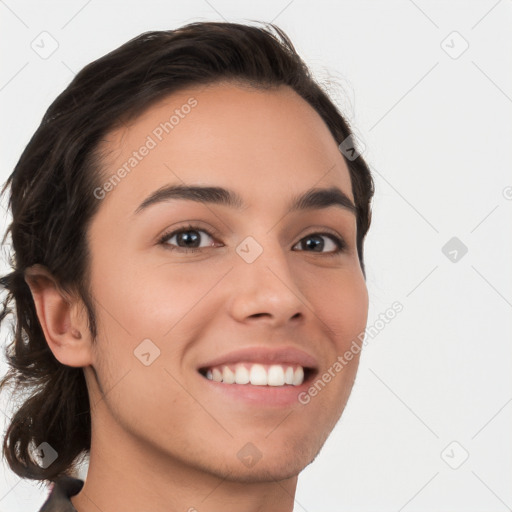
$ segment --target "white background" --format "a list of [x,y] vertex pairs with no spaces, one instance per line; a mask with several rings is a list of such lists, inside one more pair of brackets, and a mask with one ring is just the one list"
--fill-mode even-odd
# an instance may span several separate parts
[[[284,29],[320,81],[330,80],[332,93],[366,147],[364,155],[373,170],[376,183],[373,218],[365,253],[370,301],[369,326],[398,299],[405,309],[366,345],[356,383],[346,411],[315,462],[300,475],[295,512],[380,511],[448,511],[501,512],[512,508],[512,420],[511,321],[512,303],[511,156],[512,126],[512,0],[453,1],[449,2],[420,0],[316,2],[300,0],[240,2],[226,0],[164,1],[28,1],[0,0],[0,4],[2,64],[0,71],[1,140],[1,182],[7,178],[48,106],[83,66],[146,30],[171,29],[192,21],[219,20],[246,22],[250,20],[273,21]],[[4,466],[0,466],[0,511],[37,511],[48,492],[31,481],[20,480]],[[44,60],[30,46],[46,30],[59,44],[57,51]],[[441,250],[452,237],[457,237],[469,251],[453,263]],[[469,457],[457,470],[449,467],[458,464],[467,450]],[[470,47],[455,59],[464,47],[464,39]],[[3,411],[7,411],[6,396],[2,396]]]

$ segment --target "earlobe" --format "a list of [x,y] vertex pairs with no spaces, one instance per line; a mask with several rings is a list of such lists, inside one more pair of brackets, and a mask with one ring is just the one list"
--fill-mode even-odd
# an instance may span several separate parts
[[57,360],[63,364],[73,367],[84,367],[92,364],[91,356],[92,352],[88,327],[82,315],[78,314],[80,301],[63,290],[47,268],[38,264],[26,269],[24,277],[31,291],[39,321],[49,347]]

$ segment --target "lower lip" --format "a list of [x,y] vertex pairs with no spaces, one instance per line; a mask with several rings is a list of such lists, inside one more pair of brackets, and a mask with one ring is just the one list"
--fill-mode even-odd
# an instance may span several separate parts
[[248,384],[228,384],[211,380],[201,375],[201,379],[215,392],[225,396],[260,406],[289,406],[300,403],[298,399],[298,395],[306,391],[310,386],[309,379],[298,386],[289,385],[281,386],[260,386]]

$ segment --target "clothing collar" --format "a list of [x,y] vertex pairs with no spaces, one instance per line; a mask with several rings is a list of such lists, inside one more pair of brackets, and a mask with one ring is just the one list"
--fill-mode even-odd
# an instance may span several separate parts
[[84,484],[84,480],[68,476],[61,476],[53,483],[48,497],[38,512],[77,512],[70,499],[73,496],[79,493]]

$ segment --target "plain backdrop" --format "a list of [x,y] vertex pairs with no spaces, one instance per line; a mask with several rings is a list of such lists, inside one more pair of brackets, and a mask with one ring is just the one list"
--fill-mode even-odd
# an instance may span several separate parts
[[[337,512],[504,511],[512,508],[512,363],[511,352],[512,274],[512,176],[511,172],[512,110],[512,0],[452,1],[403,0],[334,2],[294,0],[247,2],[225,0],[163,1],[1,1],[0,29],[1,182],[6,180],[48,106],[83,66],[144,31],[171,29],[192,21],[273,21],[287,32],[299,52],[351,122],[374,174],[376,185],[372,224],[365,248],[370,307],[368,325],[372,325],[397,300],[404,310],[366,343],[355,385],[345,413],[314,463],[300,475],[294,511]],[[0,464],[0,512],[37,511],[49,491],[19,477]],[[48,51],[57,45],[52,55],[42,55],[33,49],[43,37]],[[1,395],[2,422],[9,411],[9,396]],[[6,343],[7,329],[2,330],[2,343]]]

